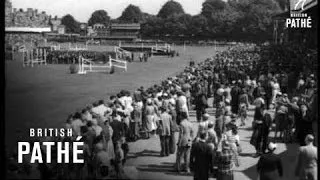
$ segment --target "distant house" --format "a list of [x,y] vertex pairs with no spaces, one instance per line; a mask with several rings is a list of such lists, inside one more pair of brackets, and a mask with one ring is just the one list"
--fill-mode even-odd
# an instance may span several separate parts
[[65,34],[65,25],[59,25],[57,28],[58,35],[59,34]]
[[58,28],[61,24],[61,18],[57,18],[57,15],[55,18],[51,19],[50,20],[50,24],[52,28],[52,32],[58,32]]
[[96,36],[102,37],[106,37],[109,36],[109,32],[110,32],[108,28],[109,27],[107,27],[103,24],[97,23],[93,25],[93,31],[95,32]]
[[115,24],[111,24],[110,31],[110,36],[113,37],[117,37],[121,39],[121,38],[128,39],[137,39],[139,37],[140,31],[141,28],[139,23],[135,23],[123,24],[113,23]]

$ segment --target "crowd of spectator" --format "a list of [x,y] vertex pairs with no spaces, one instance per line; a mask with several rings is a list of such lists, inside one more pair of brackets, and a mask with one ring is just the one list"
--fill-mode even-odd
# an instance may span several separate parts
[[[128,178],[124,173],[124,168],[129,150],[128,142],[134,142],[141,138],[159,135],[161,149],[160,156],[176,155],[175,169],[179,172],[194,172],[194,179],[206,179],[210,176],[214,176],[218,179],[232,179],[234,167],[242,166],[238,156],[242,153],[238,131],[240,126],[247,126],[247,112],[251,104],[255,107],[254,118],[252,125],[253,133],[250,142],[256,149],[255,157],[274,152],[275,147],[274,143],[281,139],[287,143],[297,142],[302,146],[306,145],[305,137],[309,134],[313,134],[317,142],[317,80],[314,74],[301,72],[293,92],[289,91],[288,86],[291,79],[287,76],[289,72],[265,71],[256,72],[260,62],[259,48],[254,45],[242,45],[232,47],[216,56],[198,64],[192,63],[181,73],[147,89],[141,87],[132,93],[124,90],[115,95],[110,97],[108,101],[100,100],[69,116],[64,126],[73,130],[74,138],[67,138],[62,141],[74,141],[75,137],[81,135],[84,143],[84,155],[85,163],[80,165],[72,164],[39,164],[40,176],[45,179],[54,178],[72,179],[95,178]],[[190,113],[193,108],[196,112],[196,118],[199,124],[198,132],[195,132],[190,121]],[[18,172],[25,173],[28,166],[22,167],[11,165],[9,171],[13,174]],[[207,111],[209,105],[207,100],[211,97],[215,98],[212,105],[216,111],[214,116],[209,115]],[[280,139],[269,137],[272,124],[275,124],[275,131],[280,133]],[[279,174],[274,176],[282,176],[282,169],[277,165]],[[259,171],[264,167],[261,161],[258,166]],[[270,116],[272,111],[276,112],[274,117]],[[179,138],[175,139],[177,133]]]

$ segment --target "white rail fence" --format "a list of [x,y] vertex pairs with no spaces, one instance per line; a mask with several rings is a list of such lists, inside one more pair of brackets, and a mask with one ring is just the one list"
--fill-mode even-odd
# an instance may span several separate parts
[[96,63],[90,59],[83,58],[82,56],[79,56],[79,69],[78,74],[85,74],[88,72],[109,72],[112,67],[116,67],[124,69],[126,72],[127,70],[127,62],[125,61],[114,59],[111,58],[111,56],[109,56],[109,60],[106,64],[102,64]]

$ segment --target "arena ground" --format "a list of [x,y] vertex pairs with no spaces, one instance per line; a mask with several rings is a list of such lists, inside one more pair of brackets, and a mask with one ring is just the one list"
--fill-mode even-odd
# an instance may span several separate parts
[[[46,127],[61,127],[69,114],[90,104],[100,99],[108,99],[110,95],[114,95],[123,89],[134,90],[141,86],[149,87],[168,77],[172,76],[176,73],[182,71],[184,67],[188,65],[191,59],[198,63],[215,54],[215,47],[209,47],[175,47],[181,56],[172,58],[158,56],[150,58],[147,63],[139,63],[137,58],[134,63],[128,63],[128,72],[117,72],[112,75],[104,73],[92,73],[85,75],[69,74],[69,65],[53,65],[29,67],[23,68],[22,62],[14,61],[15,62],[6,61],[5,76],[6,81],[5,96],[5,127],[6,146],[11,147],[17,143],[14,142],[24,140],[28,135],[29,128]],[[106,48],[110,50],[110,46],[91,46],[88,48],[100,51]],[[227,47],[217,47],[216,50],[223,50]]]

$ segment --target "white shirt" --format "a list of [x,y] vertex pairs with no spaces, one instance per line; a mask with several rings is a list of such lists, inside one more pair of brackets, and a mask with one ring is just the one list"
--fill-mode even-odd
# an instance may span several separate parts
[[102,104],[96,107],[92,108],[92,113],[93,111],[96,115],[97,114],[101,116],[104,116],[104,113],[108,110],[106,106]]

